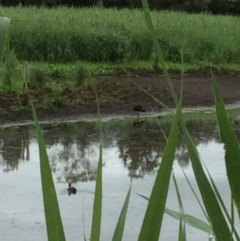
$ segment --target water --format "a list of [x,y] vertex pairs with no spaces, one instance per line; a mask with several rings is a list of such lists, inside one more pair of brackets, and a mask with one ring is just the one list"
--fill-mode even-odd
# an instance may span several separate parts
[[[130,177],[133,177],[132,191],[123,240],[128,241],[137,239],[146,208],[147,202],[135,193],[139,193],[149,197],[161,159],[165,142],[163,135],[154,121],[146,121],[141,124],[134,124],[130,121],[120,121],[114,120],[103,123],[104,146],[103,151],[103,208],[101,240],[111,240],[117,220],[130,184]],[[88,239],[90,237],[92,210],[99,150],[99,136],[98,125],[93,122],[79,122],[77,123],[64,123],[47,125],[42,125],[58,198],[67,241],[83,240],[83,229]],[[38,148],[34,126],[17,126],[0,129],[0,188],[1,192],[0,201],[0,239],[6,241],[47,241],[41,186]],[[228,208],[230,209],[230,195],[224,162],[224,149],[220,139],[216,123],[211,121],[203,122],[188,122],[187,126],[196,144],[202,159],[207,166]],[[206,221],[202,212],[184,177],[181,167],[183,168],[195,190],[199,194],[187,153],[186,148],[182,143],[180,137],[174,166],[174,170],[178,183],[183,201],[185,213],[190,214]],[[164,218],[160,240],[170,241],[178,239],[178,221],[165,214]],[[208,240],[208,234],[187,226],[188,240],[199,241]],[[167,202],[167,207],[178,212],[178,204],[174,186],[171,180]],[[69,196],[67,192],[68,182],[72,182],[77,189],[77,194]],[[239,138],[240,132],[239,120],[232,123]],[[169,123],[163,125],[164,132],[168,134],[170,127]]]

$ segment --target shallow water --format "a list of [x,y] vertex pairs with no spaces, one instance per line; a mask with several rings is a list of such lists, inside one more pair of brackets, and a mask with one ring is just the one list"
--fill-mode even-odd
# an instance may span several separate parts
[[[111,240],[119,214],[129,187],[131,177],[133,177],[132,191],[123,240],[128,241],[137,239],[146,208],[147,202],[135,193],[139,193],[149,197],[161,159],[165,142],[163,135],[154,121],[147,120],[141,124],[133,124],[132,121],[116,120],[103,123],[103,136],[104,140],[103,159],[103,208],[101,240]],[[67,241],[83,240],[83,229],[88,239],[90,236],[93,200],[94,195],[96,172],[99,150],[99,133],[98,125],[94,122],[79,122],[42,125],[48,153],[54,179]],[[1,192],[0,201],[0,240],[22,241],[47,241],[40,176],[38,146],[34,126],[21,126],[0,129],[0,188]],[[187,126],[196,144],[202,159],[207,166],[226,204],[230,209],[230,195],[224,162],[224,149],[219,137],[217,126],[214,121],[206,121],[202,122],[188,122]],[[184,212],[205,220],[204,216],[184,177],[181,166],[186,173],[198,195],[199,194],[185,146],[181,142],[180,136],[174,167],[174,172],[177,178],[184,206]],[[178,222],[166,214],[164,218],[160,240],[170,241],[178,239]],[[208,234],[187,226],[188,240],[198,241],[208,240]],[[171,180],[167,202],[167,207],[178,212],[178,204],[174,187]],[[72,182],[78,191],[76,195],[67,196],[67,182]],[[233,121],[234,127],[239,138],[240,135],[240,121]],[[171,124],[163,124],[162,128],[167,135]]]

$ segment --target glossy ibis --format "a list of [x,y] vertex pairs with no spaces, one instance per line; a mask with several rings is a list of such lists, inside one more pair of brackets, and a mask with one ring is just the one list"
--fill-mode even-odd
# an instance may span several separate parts
[[139,112],[145,112],[145,111],[141,105],[137,105],[133,107],[133,110],[137,112],[137,117],[139,117]]

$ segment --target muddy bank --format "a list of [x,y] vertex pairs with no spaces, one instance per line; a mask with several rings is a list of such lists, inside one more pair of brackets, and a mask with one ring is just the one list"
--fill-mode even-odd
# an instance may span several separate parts
[[[140,104],[148,111],[158,111],[159,104],[139,88],[143,88],[170,107],[175,107],[165,78],[162,73],[151,73],[144,71],[136,71],[129,74],[117,72],[113,75],[102,76],[96,77],[96,81],[100,104],[102,114],[129,114],[136,115],[133,112],[133,105]],[[75,116],[88,115],[94,116],[97,112],[96,99],[94,89],[89,86],[84,88],[74,89],[66,88],[60,93],[56,93],[50,88],[42,90],[31,90],[30,93],[35,105],[39,119],[43,121],[55,118],[70,119]],[[212,79],[208,71],[203,72],[191,71],[184,75],[184,92],[183,107],[211,106],[214,105],[214,98],[212,84]],[[0,93],[0,124],[29,121],[32,120],[32,113],[29,106],[23,106],[16,93]],[[232,104],[240,100],[240,72],[222,72],[215,73],[222,96],[226,104]],[[179,71],[171,71],[173,86],[179,94],[181,79]],[[24,96],[19,95],[20,100],[24,100]]]

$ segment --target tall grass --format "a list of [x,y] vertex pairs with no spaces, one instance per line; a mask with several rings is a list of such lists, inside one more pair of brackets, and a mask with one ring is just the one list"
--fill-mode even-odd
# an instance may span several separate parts
[[[24,8],[20,7],[10,8],[6,8],[0,7],[0,14],[12,18],[12,23],[10,27],[10,48],[15,50],[20,60],[33,61],[70,62],[79,60],[92,62],[95,61],[102,62],[130,60],[148,60],[155,56],[154,51],[153,42],[146,24],[141,10],[129,10],[127,9],[119,10],[95,8],[85,9],[63,8],[48,9],[32,7]],[[181,62],[181,51],[183,51],[185,63],[192,63],[198,61],[205,61],[217,64],[233,62],[238,63],[240,59],[240,20],[238,17],[224,16],[214,16],[203,14],[194,14],[190,15],[182,13],[166,12],[152,12],[153,25],[159,39],[165,61],[177,62]]]
[[2,64],[4,50],[6,38],[7,33],[10,21],[10,19],[6,17],[0,17],[0,68]]

